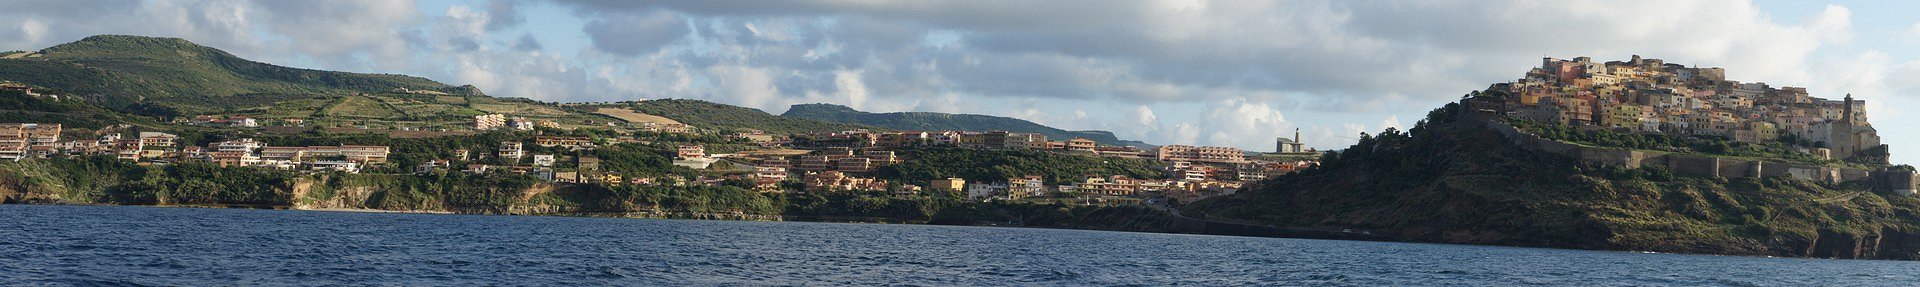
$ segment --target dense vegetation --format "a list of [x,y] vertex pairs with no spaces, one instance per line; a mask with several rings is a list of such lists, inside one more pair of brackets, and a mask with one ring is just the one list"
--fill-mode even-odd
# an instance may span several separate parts
[[0,80],[9,80],[59,88],[88,97],[115,108],[123,108],[142,102],[150,102],[181,111],[212,111],[304,97],[316,94],[338,94],[387,91],[397,88],[462,92],[473,92],[470,87],[455,87],[422,78],[401,75],[349,73],[292,68],[250,61],[216,49],[197,45],[180,39],[114,35],[99,35],[42,50],[44,57],[0,60]]
[[922,130],[926,131],[949,130],[974,131],[1004,131],[1026,133],[1039,133],[1045,135],[1051,140],[1063,140],[1075,138],[1084,138],[1108,145],[1136,146],[1145,144],[1133,141],[1122,141],[1109,131],[1067,131],[1015,118],[981,115],[920,112],[870,113],[856,110],[849,107],[831,104],[801,104],[791,106],[781,117],[807,119],[832,122],[878,126],[898,130]]
[[1630,170],[1584,165],[1566,157],[1529,151],[1502,144],[1500,135],[1477,123],[1454,123],[1457,104],[1438,109],[1405,134],[1391,129],[1376,135],[1363,135],[1358,143],[1340,152],[1326,154],[1321,167],[1265,181],[1234,195],[1200,201],[1182,208],[1185,215],[1249,221],[1272,225],[1370,230],[1398,240],[1553,247],[1753,255],[1915,259],[1920,247],[1920,200],[1875,192],[1868,182],[1829,184],[1784,178],[1734,179],[1683,177],[1655,167]]
[[135,116],[128,116],[91,105],[77,99],[60,100],[32,97],[20,91],[0,91],[0,122],[17,123],[58,123],[69,129],[96,129],[122,123],[142,123],[151,124],[151,119]]
[[65,201],[125,204],[210,205],[289,205],[293,179],[298,175],[290,172],[259,169],[230,169],[205,164],[189,163],[160,166],[141,166],[103,156],[89,158],[12,162],[0,167],[0,195],[4,195],[8,201],[61,199]]
[[974,181],[997,182],[1030,175],[1044,176],[1050,184],[1060,184],[1078,180],[1087,175],[1125,175],[1133,178],[1146,179],[1165,178],[1165,174],[1157,169],[1157,164],[1146,160],[1072,155],[1041,151],[1007,150],[984,150],[949,148],[904,149],[897,155],[911,160],[898,164],[882,166],[874,172],[878,178],[920,183],[943,178],[956,177]]

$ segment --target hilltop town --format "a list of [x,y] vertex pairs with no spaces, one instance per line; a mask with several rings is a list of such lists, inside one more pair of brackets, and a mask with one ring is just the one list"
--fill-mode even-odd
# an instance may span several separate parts
[[1668,63],[1658,59],[1644,59],[1637,55],[1626,61],[1597,62],[1585,56],[1570,60],[1544,58],[1540,66],[1528,71],[1524,79],[1492,85],[1486,92],[1502,96],[1469,103],[1477,109],[1528,122],[1642,133],[1661,133],[1693,137],[1711,137],[1745,143],[1779,143],[1822,160],[1844,160],[1887,165],[1887,151],[1867,117],[1864,101],[1856,100],[1849,94],[1838,100],[1810,96],[1806,88],[1798,87],[1776,87],[1763,83],[1745,83],[1727,79],[1725,70],[1717,67],[1701,68]]

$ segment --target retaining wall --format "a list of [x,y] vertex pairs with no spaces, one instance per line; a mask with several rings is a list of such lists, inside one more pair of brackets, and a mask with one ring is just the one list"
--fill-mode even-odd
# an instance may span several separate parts
[[1628,168],[1639,168],[1647,166],[1660,166],[1680,175],[1704,177],[1733,178],[1787,177],[1833,183],[1869,180],[1879,181],[1895,193],[1912,194],[1916,191],[1915,183],[1920,181],[1913,172],[1899,171],[1875,171],[1863,169],[1831,167],[1799,163],[1781,162],[1645,151],[1617,148],[1590,147],[1544,139],[1496,120],[1485,119],[1488,127],[1501,134],[1511,144],[1533,151],[1561,155],[1576,159],[1581,162],[1605,166],[1618,166]]

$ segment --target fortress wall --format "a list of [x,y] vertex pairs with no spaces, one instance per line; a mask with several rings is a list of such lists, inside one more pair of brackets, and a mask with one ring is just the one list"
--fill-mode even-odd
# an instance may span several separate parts
[[1593,148],[1575,147],[1580,161],[1585,162],[1594,163],[1606,166],[1623,166],[1629,169],[1640,168],[1647,155],[1646,153],[1624,149]]
[[1885,181],[1894,194],[1914,196],[1920,191],[1920,185],[1916,185],[1920,182],[1920,175],[1910,171],[1888,171],[1884,173]]
[[1831,168],[1804,164],[1784,163],[1768,163],[1762,168],[1761,177],[1787,177],[1804,180],[1809,180],[1829,182],[1833,181],[1830,170]]
[[1855,169],[1839,169],[1839,182],[1846,182],[1858,180],[1866,180],[1871,178],[1871,172],[1865,170]]
[[1578,159],[1583,159],[1581,155],[1583,147],[1571,144],[1561,142],[1541,139],[1543,140],[1535,140],[1534,149],[1540,151],[1572,157]]
[[1755,171],[1757,165],[1764,165],[1755,161],[1738,159],[1720,158],[1715,157],[1717,166],[1718,176],[1722,178],[1743,178],[1758,177],[1758,173]]
[[[1875,172],[1863,169],[1841,168],[1795,163],[1763,161],[1706,156],[1637,151],[1628,149],[1587,147],[1542,138],[1489,118],[1488,126],[1506,138],[1511,144],[1530,150],[1567,156],[1583,162],[1606,166],[1623,166],[1627,168],[1637,168],[1653,165],[1664,166],[1676,174],[1702,177],[1735,178],[1789,177],[1797,179],[1827,182],[1842,182],[1862,180],[1873,180],[1881,177]],[[1914,185],[1898,183],[1889,183],[1896,190]],[[1907,181],[1920,182],[1909,175]]]
[[1665,165],[1676,174],[1693,176],[1708,177],[1721,177],[1720,165],[1718,158],[1676,154],[1670,154],[1666,156]]

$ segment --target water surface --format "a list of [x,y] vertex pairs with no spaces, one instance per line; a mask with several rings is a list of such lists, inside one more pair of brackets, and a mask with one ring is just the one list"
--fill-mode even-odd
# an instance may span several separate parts
[[1239,285],[1380,286],[1384,285],[1777,286],[1837,285],[1854,286],[1920,286],[1920,262],[1762,258],[1447,245],[1010,228],[866,224],[661,220],[510,216],[485,216],[100,206],[0,205],[0,281],[8,285],[709,285]]

